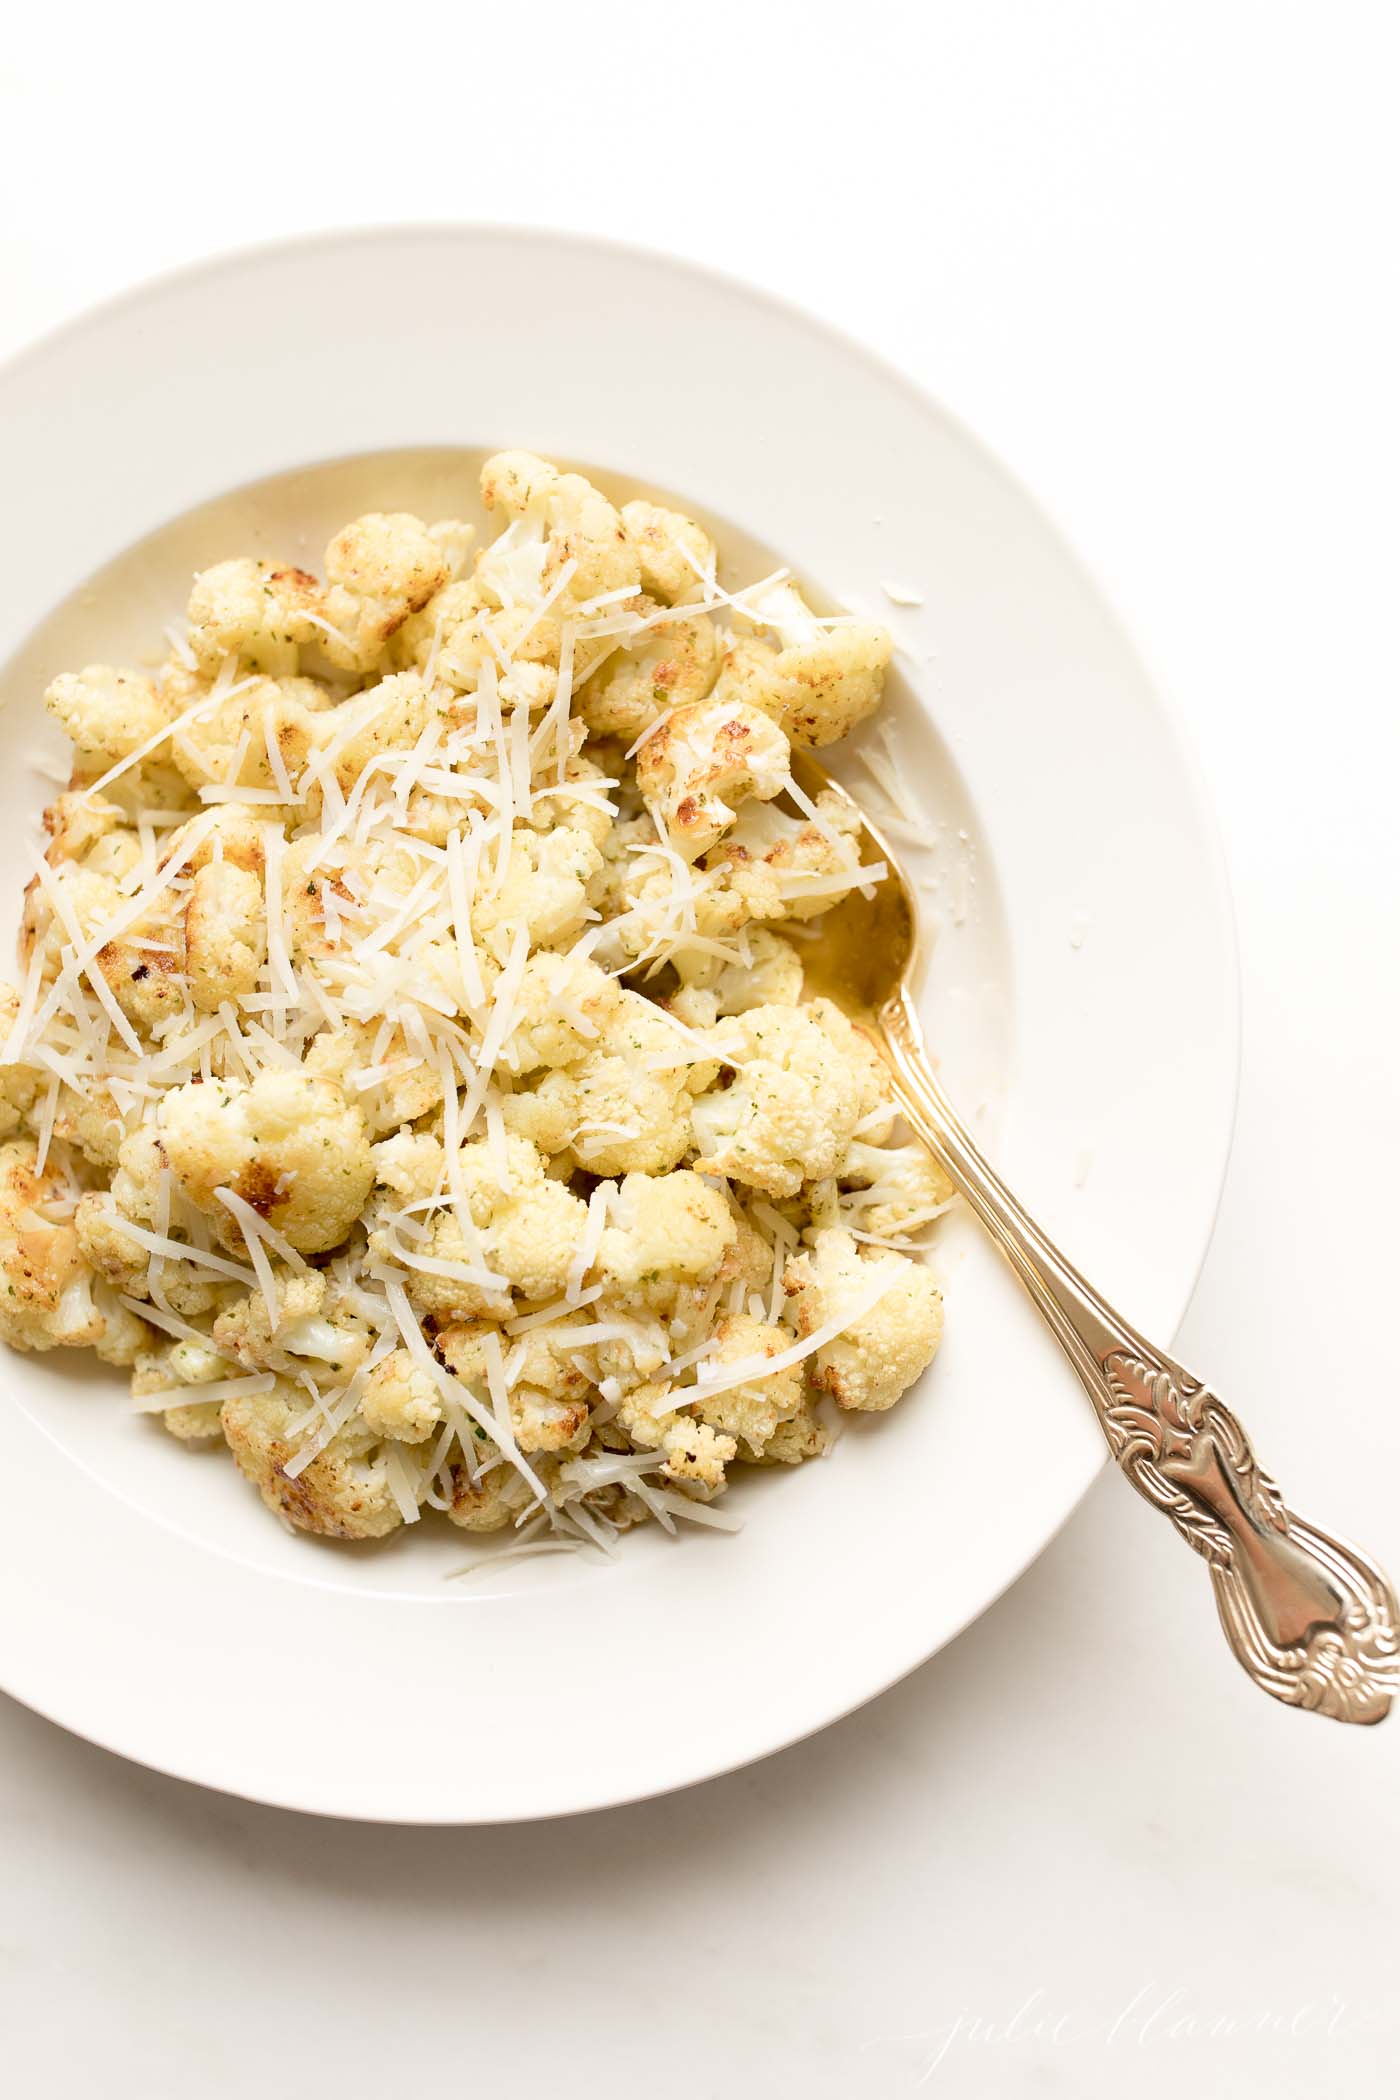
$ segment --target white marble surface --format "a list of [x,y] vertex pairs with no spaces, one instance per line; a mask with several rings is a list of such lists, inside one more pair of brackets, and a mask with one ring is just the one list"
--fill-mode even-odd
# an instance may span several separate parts
[[[1396,502],[1400,459],[1393,265],[1395,15],[1386,5],[1064,4],[565,7],[541,0],[527,14],[421,6],[354,28],[345,9],[134,7],[88,22],[29,11],[0,50],[0,350],[150,271],[227,244],[344,221],[467,216],[568,224],[671,247],[758,278],[871,339],[964,413],[1045,497],[1114,594],[1187,719],[1214,788],[1236,883],[1244,967],[1245,1056],[1239,1132],[1218,1232],[1180,1347],[1241,1403],[1266,1459],[1304,1505],[1399,1563],[1392,1189],[1398,1157]],[[684,1796],[565,1824],[453,1834],[340,1827],[237,1804],[123,1765],[0,1702],[0,2019],[7,2088],[49,2096],[367,2092],[413,2078],[619,2094],[993,2095],[1388,2093],[1399,2036],[1400,1727],[1346,1736],[1252,1697],[1214,1636],[1202,1576],[1165,1529],[1106,1479],[1034,1570],[960,1642],[878,1703],[793,1752]],[[6,489],[6,529],[23,530],[22,491]]]

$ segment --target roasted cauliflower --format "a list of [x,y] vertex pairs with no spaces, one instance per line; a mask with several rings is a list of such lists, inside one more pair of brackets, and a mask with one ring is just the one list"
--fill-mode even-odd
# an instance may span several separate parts
[[835,1410],[882,1411],[915,1382],[938,1348],[943,1306],[930,1272],[904,1253],[952,1198],[941,1168],[899,1135],[878,1048],[814,987],[821,914],[869,880],[860,820],[840,794],[804,795],[791,750],[841,738],[880,702],[891,638],[862,619],[819,618],[789,580],[731,589],[709,531],[680,512],[513,449],[487,459],[458,519],[371,510],[333,535],[320,570],[211,546],[179,625],[137,670],[96,663],[51,679],[43,701],[73,750],[24,893],[16,986],[0,986],[0,1336],[22,1351],[84,1346],[128,1375],[136,1407],[185,1445],[224,1446],[268,1509],[298,1532],[370,1542],[424,1518],[524,1551],[564,1541],[602,1547],[636,1523],[707,1520],[737,1471],[805,1464],[830,1447]]

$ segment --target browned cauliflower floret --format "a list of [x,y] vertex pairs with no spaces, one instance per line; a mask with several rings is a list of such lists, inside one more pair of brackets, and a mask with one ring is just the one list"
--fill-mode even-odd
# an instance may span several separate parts
[[677,1407],[690,1399],[689,1391],[675,1389],[664,1383],[648,1383],[635,1386],[620,1402],[616,1418],[638,1450],[660,1450],[663,1454],[662,1477],[678,1483],[705,1499],[725,1486],[724,1466],[738,1454],[736,1439],[721,1433]]
[[741,904],[746,917],[756,920],[806,919],[828,910],[846,885],[844,880],[860,865],[860,819],[843,797],[825,791],[815,799],[822,826],[805,817],[796,818],[770,804],[748,803],[724,840],[704,855],[704,869]]
[[805,1398],[791,1418],[778,1423],[755,1462],[762,1465],[797,1465],[826,1454],[831,1445],[831,1432],[817,1414],[809,1398]]
[[[45,1077],[38,1068],[17,1062],[0,1064],[0,1139],[12,1137],[31,1108]],[[16,991],[0,980],[0,1050],[8,1042],[20,1013],[20,1001]]]
[[638,785],[645,796],[658,804],[673,843],[684,857],[692,860],[711,847],[734,822],[737,806],[752,797],[764,802],[781,793],[788,783],[790,748],[785,734],[765,715],[740,701],[721,701],[714,697],[678,708],[643,744],[636,759]]
[[[235,786],[265,792],[296,785],[312,753],[333,733],[335,719],[330,712],[335,697],[329,688],[313,678],[290,675],[255,677],[250,684],[238,679],[225,698],[174,732],[169,745],[173,761],[193,789]],[[260,809],[260,816],[295,818],[299,813],[293,806]],[[269,756],[274,750],[278,755],[278,767]]]
[[662,1470],[663,1477],[706,1499],[725,1485],[724,1466],[736,1457],[738,1447],[734,1438],[682,1413],[667,1431],[662,1446],[666,1454]]
[[52,682],[44,694],[45,705],[73,743],[80,769],[96,776],[127,757],[166,727],[174,714],[155,680],[139,672],[91,664],[79,673],[63,673]]
[[185,1197],[217,1222],[228,1245],[242,1245],[242,1233],[215,1192],[229,1187],[301,1252],[321,1252],[337,1246],[360,1215],[374,1178],[363,1116],[334,1082],[300,1070],[269,1068],[251,1082],[228,1079],[179,1087],[164,1095],[155,1118],[160,1147]]
[[300,648],[319,639],[314,617],[320,613],[320,590],[315,578],[297,567],[237,557],[217,564],[196,576],[187,609],[190,647],[206,677],[216,673],[224,657],[240,658],[255,669],[275,678],[293,674],[298,670]]
[[[723,1315],[715,1324],[712,1337],[718,1346],[702,1365],[694,1392],[693,1409],[698,1419],[736,1439],[741,1456],[752,1459],[762,1456],[779,1424],[793,1419],[801,1408],[804,1391],[801,1364],[793,1364],[773,1373],[762,1371],[761,1364],[778,1356],[793,1346],[794,1334],[782,1327],[740,1313]],[[759,1366],[744,1382],[706,1396],[706,1384],[716,1373],[731,1374],[734,1366],[752,1361]]]
[[[628,640],[582,686],[575,704],[593,736],[635,739],[667,709],[701,701],[712,687],[719,667],[719,646],[712,620],[704,614],[659,623]],[[652,611],[648,601],[640,601],[637,610]]]
[[513,1524],[531,1508],[535,1498],[527,1480],[510,1466],[498,1461],[474,1483],[465,1464],[453,1463],[449,1468],[453,1493],[447,1513],[453,1523],[469,1531],[484,1533],[499,1531]]
[[[943,1321],[942,1297],[928,1269],[898,1252],[865,1255],[847,1232],[834,1227],[815,1232],[810,1248],[789,1260],[785,1280],[798,1332],[804,1338],[831,1320],[844,1320],[843,1330],[809,1359],[813,1385],[831,1394],[844,1410],[882,1411],[892,1406],[932,1361],[941,1340]],[[850,1318],[874,1291],[876,1301]]]
[[291,1424],[306,1415],[305,1395],[281,1380],[272,1391],[232,1394],[222,1404],[222,1423],[225,1439],[242,1473],[259,1491],[266,1506],[298,1528],[325,1537],[354,1540],[383,1537],[397,1528],[404,1519],[390,1487],[385,1445],[356,1415],[294,1478],[285,1471],[300,1446],[291,1433]]
[[82,791],[61,794],[43,812],[43,826],[48,839],[44,857],[51,867],[73,860],[99,873],[120,879],[140,857],[138,834],[126,825],[122,810],[105,796]]
[[545,1332],[528,1331],[516,1341],[478,1320],[444,1329],[436,1337],[437,1352],[453,1373],[471,1387],[481,1401],[488,1398],[487,1336],[496,1332],[507,1369],[511,1426],[520,1450],[528,1455],[577,1448],[586,1433],[591,1392],[589,1380],[570,1359],[566,1343],[556,1346]]
[[185,974],[193,1003],[204,1012],[214,1012],[225,1002],[236,1002],[256,987],[266,951],[267,920],[261,878],[229,860],[205,865],[194,874],[184,911]]
[[[111,1170],[116,1166],[120,1145],[127,1133],[128,1113],[119,1107],[107,1087],[93,1082],[90,1092],[82,1093],[65,1084],[60,1086],[53,1133],[57,1139],[80,1152],[90,1164]],[[0,1088],[6,1075],[0,1070]]]
[[815,749],[843,738],[876,710],[882,697],[884,677],[894,648],[888,631],[865,621],[847,620],[823,628],[792,584],[784,581],[750,602],[754,613],[776,632],[776,646],[765,639],[740,638],[727,654],[716,691],[726,699],[740,699],[772,716],[795,742]]
[[361,1414],[371,1434],[411,1444],[422,1443],[443,1421],[443,1408],[434,1380],[415,1362],[406,1349],[398,1349],[380,1362],[368,1376],[361,1400]]
[[59,1346],[96,1346],[106,1332],[106,1320],[93,1295],[94,1275],[82,1251],[76,1229],[66,1214],[64,1185],[52,1171],[38,1172],[38,1146],[29,1138],[13,1138],[0,1145],[0,1334],[11,1346],[23,1350],[46,1350]]
[[96,873],[74,862],[63,862],[41,883],[37,876],[26,886],[19,945],[21,959],[28,967],[37,948],[41,952],[44,978],[57,975],[72,951],[74,927],[86,941],[114,917],[126,900],[115,878]]
[[666,605],[684,605],[702,597],[704,576],[714,574],[715,545],[699,525],[682,514],[639,498],[623,506],[621,513],[624,530],[639,559],[642,589]]
[[128,1224],[150,1231],[158,1215],[160,1181],[165,1162],[152,1130],[143,1124],[121,1141],[110,1191],[86,1191],[77,1204],[73,1222],[85,1258],[96,1273],[116,1290],[145,1300],[153,1293],[152,1263],[157,1268],[162,1296],[174,1312],[188,1319],[205,1314],[218,1302],[220,1287],[216,1278],[198,1265],[154,1255],[126,1229]]
[[327,546],[325,560],[326,588],[320,609],[332,633],[319,636],[328,659],[342,668],[362,672],[373,666],[394,634],[452,580],[452,553],[418,518],[408,513],[370,513],[345,526]]

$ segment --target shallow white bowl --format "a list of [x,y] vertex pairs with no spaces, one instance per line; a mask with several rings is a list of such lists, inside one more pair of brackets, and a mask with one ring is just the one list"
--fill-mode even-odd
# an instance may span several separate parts
[[[927,872],[938,937],[925,1011],[944,1072],[1011,1180],[1075,1259],[1149,1332],[1168,1340],[1182,1315],[1207,1243],[1228,1148],[1238,1052],[1232,928],[1217,844],[1191,761],[1115,620],[1041,511],[956,422],[869,353],[757,292],[663,259],[571,237],[461,228],[346,235],[228,258],[142,289],[52,338],[0,374],[0,433],[11,505],[0,643],[7,728],[0,877],[10,928],[44,789],[26,761],[51,741],[39,695],[56,670],[142,648],[180,608],[194,567],[252,548],[317,565],[327,531],[362,507],[470,510],[482,451],[513,443],[590,467],[613,490],[668,489],[712,518],[734,575],[775,554],[830,597],[885,612],[902,645],[891,703],[916,793],[943,828]],[[615,1567],[550,1558],[453,1584],[464,1541],[441,1526],[360,1550],[284,1536],[226,1460],[185,1450],[122,1409],[118,1381],[52,1356],[1,1360],[0,1685],[69,1728],[157,1768],[256,1799],[355,1818],[452,1823],[534,1817],[616,1803],[719,1773],[823,1726],[934,1653],[1022,1571],[1074,1506],[1102,1462],[1098,1431],[1055,1347],[972,1227],[951,1221],[939,1248],[949,1336],[927,1380],[891,1417],[853,1424],[828,1462],[745,1483],[741,1536],[629,1537]],[[923,594],[920,608],[894,609],[881,590],[892,579]]]

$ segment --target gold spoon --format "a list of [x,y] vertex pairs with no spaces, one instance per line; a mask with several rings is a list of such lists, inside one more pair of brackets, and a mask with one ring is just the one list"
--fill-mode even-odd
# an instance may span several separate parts
[[911,992],[919,944],[913,896],[895,855],[875,824],[815,759],[795,754],[793,773],[805,793],[834,792],[853,810],[889,872],[866,897],[852,891],[823,921],[824,938],[803,952],[807,984],[833,999],[880,1046],[892,1069],[895,1095],[909,1126],[932,1151],[1008,1261],[1064,1350],[1089,1396],[1113,1457],[1131,1484],[1170,1519],[1209,1566],[1219,1614],[1230,1646],[1253,1681],[1282,1702],[1346,1722],[1373,1723],[1385,1718],[1397,1680],[1398,1604],[1386,1576],[1366,1555],[1295,1516],[1256,1461],[1241,1423],[1210,1389],[1136,1331],[1082,1277],[1029,1216],[984,1158],[932,1072]]

